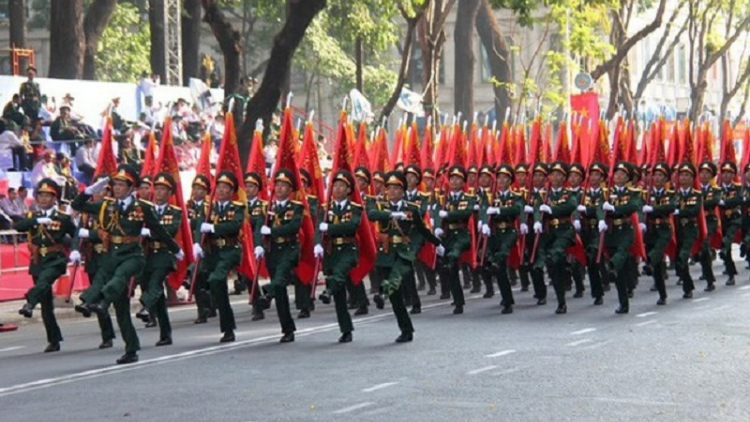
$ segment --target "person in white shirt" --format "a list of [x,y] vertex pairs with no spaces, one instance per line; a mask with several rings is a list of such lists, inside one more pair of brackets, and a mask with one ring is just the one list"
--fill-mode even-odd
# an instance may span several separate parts
[[20,208],[16,200],[18,196],[17,192],[15,188],[8,188],[7,192],[7,196],[2,197],[0,200],[0,210],[6,215],[15,220],[21,219],[23,216],[22,210]]
[[6,123],[5,130],[0,135],[0,171],[7,171],[10,169],[15,167],[13,158],[14,156],[14,151],[20,148],[23,149],[24,147],[23,143],[17,134],[18,128],[14,121],[9,121]]
[[37,185],[45,178],[50,178],[60,185],[64,185],[66,181],[65,177],[57,173],[55,166],[55,150],[49,150],[44,153],[43,159],[39,160],[34,166],[31,177],[31,181],[33,185]]
[[66,106],[70,109],[69,118],[74,122],[78,122],[80,121],[85,117],[81,114],[76,112],[73,106],[73,101],[76,99],[68,92],[63,98],[60,107]]
[[85,174],[86,182],[91,181],[96,168],[98,160],[98,153],[96,145],[92,139],[87,139],[84,143],[84,147],[77,150],[75,158],[75,162],[78,170]]

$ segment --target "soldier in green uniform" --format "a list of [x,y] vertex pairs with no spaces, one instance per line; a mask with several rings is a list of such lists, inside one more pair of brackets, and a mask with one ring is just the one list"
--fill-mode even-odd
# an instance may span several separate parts
[[719,206],[721,214],[721,224],[723,232],[722,248],[720,254],[720,258],[724,261],[726,273],[729,277],[726,283],[727,286],[735,285],[735,275],[737,275],[737,270],[734,262],[732,256],[731,248],[737,231],[741,229],[742,214],[741,209],[743,201],[742,191],[742,187],[740,183],[734,182],[737,172],[737,167],[732,161],[727,161],[721,164],[722,192],[719,202]]
[[[430,196],[418,189],[422,181],[422,172],[419,166],[415,164],[411,164],[405,167],[405,176],[407,184],[406,191],[404,197],[406,201],[417,205],[420,210],[420,215],[424,216],[427,211]],[[411,314],[417,314],[421,313],[421,301],[419,296],[415,274],[406,275],[402,281],[404,291],[406,307],[411,305]],[[416,231],[410,239],[412,247],[418,254],[424,244],[424,239],[420,233]],[[425,276],[424,268],[426,267],[418,258],[414,262],[415,271],[423,280]]]
[[[151,175],[144,175],[140,180],[137,191],[137,197],[142,200],[148,201],[152,201],[153,191],[153,181]],[[155,316],[151,313],[149,313],[147,308],[144,307],[136,313],[136,317],[144,322],[146,328],[155,327],[157,324]],[[149,280],[143,273],[137,278],[137,284],[140,287],[142,292],[147,290],[149,288],[148,284]]]
[[[481,230],[481,210],[488,207],[492,200],[493,178],[494,180],[494,168],[489,165],[484,165],[479,168],[478,180],[477,178],[478,186],[475,191],[477,202],[474,207],[475,209],[475,220],[477,223],[477,229]],[[486,291],[482,298],[491,298],[494,296],[493,277],[493,272],[489,270],[490,263],[486,256],[484,258],[484,264],[481,265],[482,256],[478,256],[477,261],[477,266],[472,272],[473,287],[470,293],[477,293],[481,291],[481,283],[484,282]]]
[[[374,188],[373,195],[369,195],[361,196],[366,213],[373,208],[374,208],[377,202],[385,200],[385,174],[380,171],[375,171],[372,176]],[[369,272],[368,276],[370,283],[370,293],[374,294],[380,291],[380,285],[381,281],[376,267]]]
[[[425,168],[422,175],[422,179],[425,185],[425,192],[427,196],[427,210],[432,210],[436,202],[438,192],[435,186],[435,170],[430,168]],[[418,265],[421,266],[424,272],[424,278],[428,288],[427,295],[429,296],[437,294],[437,273],[433,266],[435,264],[429,265],[418,261]],[[449,290],[446,283],[444,289],[441,283],[441,290],[449,294]],[[423,282],[420,278],[418,288],[419,289]],[[417,274],[419,277],[419,270]]]
[[[748,253],[750,245],[750,163],[748,163],[743,170],[743,184],[742,191],[743,197],[741,231],[742,229],[743,237],[740,247],[740,256],[742,257],[750,264],[750,253]],[[750,265],[745,267],[750,270]]]
[[[34,286],[28,290],[25,296],[26,302],[18,313],[30,319],[36,304],[41,304],[42,318],[47,335],[48,344],[44,353],[60,351],[60,343],[63,339],[54,314],[52,286],[56,280],[66,272],[68,259],[64,242],[67,238],[73,238],[76,228],[71,216],[58,210],[55,205],[60,196],[60,187],[51,179],[45,178],[40,181],[35,191],[38,210],[27,214],[25,218],[15,221],[13,227],[20,232],[27,232],[28,244],[31,260],[28,273],[32,276]],[[71,261],[80,261],[80,255],[77,251],[73,251],[70,256]]]
[[[367,291],[363,283],[356,285],[350,283],[346,286],[349,297],[348,301],[349,303],[348,308],[355,310],[355,315],[365,315],[369,313],[369,299],[367,295]],[[368,188],[370,185],[370,172],[364,167],[357,167],[354,171],[354,175],[357,187],[360,191],[360,196],[365,203],[365,205],[374,203],[375,198],[368,194]]]
[[[544,275],[542,254],[538,253],[532,258],[532,252],[536,234],[527,227],[521,227],[521,232],[526,235],[524,255],[524,270],[531,276],[534,292],[534,296],[537,300],[537,305],[546,305],[547,291],[547,286],[544,280]],[[545,184],[548,174],[548,169],[546,163],[538,163],[534,165],[532,176],[532,190],[527,193],[528,200],[525,203],[524,212],[533,218],[535,212],[545,201],[547,194]]]
[[644,239],[649,265],[652,271],[656,288],[659,293],[659,299],[656,305],[665,305],[667,297],[666,287],[664,278],[665,256],[666,249],[672,237],[672,229],[670,221],[670,217],[675,211],[677,197],[673,191],[666,188],[666,183],[670,180],[671,170],[668,164],[664,162],[659,162],[654,165],[652,173],[653,187],[646,194],[646,203],[641,209],[646,218],[647,229]]
[[[206,217],[210,210],[210,201],[209,196],[211,185],[209,178],[200,174],[195,176],[192,185],[191,198],[187,201],[186,206],[190,220],[191,232],[194,233],[199,230],[201,224],[206,221]],[[216,316],[216,307],[212,300],[206,278],[199,272],[195,277],[195,285],[193,288],[197,309],[197,319],[193,322],[196,324],[206,323],[208,318]],[[192,288],[186,284],[185,288]],[[198,240],[193,238],[194,242]],[[191,271],[195,271],[194,267]]]
[[153,187],[153,181],[151,176],[147,175],[141,177],[137,193],[138,198],[147,201],[151,201],[152,197]]
[[[84,214],[81,218],[81,223],[76,236],[73,240],[72,248],[80,253],[83,249],[83,257],[85,257],[85,264],[84,268],[89,280],[94,280],[95,276],[103,262],[103,258],[105,254],[104,246],[101,238],[98,237],[99,225],[98,216],[94,214]],[[115,334],[111,318],[109,313],[96,314],[102,337],[102,342],[99,346],[100,349],[111,348],[115,338]],[[111,195],[108,186],[105,190],[93,196],[92,199],[94,202],[101,201],[107,196]],[[92,182],[96,182],[106,178],[106,175],[100,175]]]
[[245,208],[247,204],[232,200],[238,188],[238,180],[232,172],[224,170],[217,175],[214,200],[210,206],[210,213],[207,219],[198,227],[193,236],[195,243],[193,248],[196,258],[201,257],[198,267],[198,277],[204,277],[210,290],[211,299],[215,302],[218,312],[220,323],[220,329],[223,335],[220,339],[221,343],[234,341],[236,325],[233,311],[229,299],[227,280],[230,272],[239,266],[243,252],[239,236],[245,216]]
[[[520,194],[524,200],[524,204],[530,199],[528,191],[526,187],[526,182],[528,174],[529,165],[524,163],[520,163],[514,168],[516,181],[512,190]],[[525,262],[525,251],[522,251],[522,262],[517,271],[511,270],[510,277],[512,286],[516,284],[519,277],[521,281],[521,292],[527,292],[531,283],[529,277],[529,269]],[[519,242],[522,235],[528,237],[528,227],[527,223],[529,214],[524,213],[519,218]]]
[[[588,180],[589,188],[584,194],[581,202],[578,207],[579,214],[585,218],[581,233],[582,240],[586,251],[587,261],[587,268],[592,296],[595,300],[594,305],[602,305],[604,293],[602,278],[604,266],[597,262],[600,235],[599,222],[604,220],[604,213],[601,207],[608,196],[606,190],[602,185],[608,173],[608,167],[601,163],[595,162],[590,165],[588,173]],[[604,255],[600,259],[605,259]]]
[[[256,250],[259,246],[262,252],[262,237],[260,234],[260,229],[265,223],[266,215],[268,207],[268,202],[259,198],[258,193],[262,186],[262,179],[259,174],[252,172],[247,172],[244,177],[245,188],[248,200],[248,212],[250,220],[250,225],[253,232],[253,239]],[[254,297],[251,298],[253,305],[252,315],[252,320],[255,321],[264,319],[264,312],[257,305],[257,299],[259,295],[259,286],[255,286],[255,290]],[[244,284],[252,289],[251,280],[243,280]],[[256,259],[261,256],[259,253]]]
[[[416,232],[420,232],[424,240],[440,245],[439,239],[428,230],[424,224],[423,218],[417,205],[403,200],[405,189],[407,185],[406,178],[402,172],[395,171],[389,173],[386,177],[387,200],[377,202],[373,209],[368,210],[368,218],[377,224],[378,230],[378,251],[375,265],[381,276],[381,293],[375,294],[374,301],[379,310],[384,308],[383,294],[389,298],[401,333],[396,339],[397,343],[408,342],[412,341],[414,329],[403,299],[403,290],[402,280],[414,272],[413,264],[416,259],[416,251],[410,243],[410,239]],[[443,253],[442,247],[438,245],[438,251]]]
[[[139,284],[142,289],[140,300],[144,310],[135,315],[145,322],[152,321],[152,314],[158,322],[160,333],[160,338],[156,346],[172,345],[171,326],[167,309],[167,301],[164,291],[164,285],[170,273],[177,269],[176,259],[167,249],[165,239],[160,237],[147,228],[143,228],[141,234],[146,240],[146,264],[143,272],[139,277]],[[168,202],[176,187],[176,183],[171,174],[163,172],[154,176],[154,209],[161,225],[164,227],[169,238],[175,238],[182,224],[182,211],[180,207],[172,205]]]
[[326,289],[320,296],[321,301],[328,305],[333,297],[339,327],[342,334],[339,339],[339,343],[347,343],[352,341],[353,324],[347,308],[346,297],[346,286],[353,283],[348,273],[357,265],[359,257],[356,233],[361,221],[363,209],[362,205],[351,201],[351,194],[356,187],[352,173],[340,169],[333,177],[331,200],[328,206],[328,216],[319,223],[314,249],[315,257],[323,260],[323,270],[326,276]]
[[675,214],[677,248],[676,261],[676,271],[678,276],[683,282],[683,298],[688,299],[693,297],[694,283],[689,270],[689,260],[692,248],[699,235],[699,224],[698,219],[702,204],[702,191],[693,188],[696,175],[696,170],[691,162],[680,163],[678,180],[679,188],[676,194],[679,202]]
[[108,179],[103,179],[89,187],[75,198],[71,206],[76,211],[99,215],[100,226],[99,234],[107,251],[100,268],[90,286],[80,297],[82,303],[76,306],[76,310],[87,316],[94,312],[98,314],[107,312],[110,304],[114,305],[117,319],[126,348],[123,356],[117,360],[118,364],[134,363],[138,360],[137,352],[140,348],[139,340],[130,316],[130,299],[128,293],[129,281],[143,270],[145,263],[141,241],[141,229],[145,226],[154,235],[165,241],[170,252],[175,253],[178,260],[184,259],[184,255],[178,244],[168,235],[165,229],[160,223],[151,203],[135,198],[133,191],[138,184],[138,174],[130,165],[120,165],[112,183],[113,198],[109,198],[96,202],[88,202],[93,194],[103,191],[108,183]]
[[261,235],[266,236],[268,240],[268,245],[265,250],[266,262],[271,280],[270,284],[266,286],[265,292],[258,298],[258,305],[262,310],[269,309],[271,300],[275,299],[277,313],[282,330],[281,344],[295,341],[294,334],[296,327],[291,315],[287,290],[287,285],[293,282],[294,271],[300,260],[300,251],[299,232],[301,228],[304,210],[304,206],[301,202],[290,199],[291,194],[298,189],[294,175],[290,170],[281,168],[274,177],[274,201],[269,206],[268,214],[270,219],[269,224],[261,227]]
[[[586,171],[583,165],[579,163],[572,163],[569,168],[568,183],[568,190],[575,200],[578,205],[582,204],[583,195],[582,184],[586,176]],[[585,266],[578,261],[569,257],[569,268],[572,280],[575,284],[574,298],[582,298],[585,291],[584,279],[586,271]],[[580,215],[577,214],[577,217],[572,221],[576,232],[580,233],[582,229],[581,224]],[[571,290],[572,285],[567,285],[565,290]]]
[[[301,319],[310,318],[310,313],[314,308],[314,304],[311,297],[311,291],[312,285],[303,283],[295,274],[293,276],[295,291],[295,307],[299,312],[297,317]],[[319,206],[320,200],[317,196],[310,194],[311,190],[311,177],[308,171],[304,169],[300,169],[300,178],[305,190],[312,220],[314,227],[321,218],[322,208]]]
[[563,185],[568,176],[568,165],[560,160],[550,164],[549,169],[550,190],[535,207],[534,220],[534,232],[541,234],[534,266],[539,269],[546,263],[556,295],[558,306],[555,312],[559,314],[567,314],[567,308],[565,296],[565,287],[569,274],[566,268],[566,249],[574,245],[575,241],[575,232],[573,224],[573,215],[576,211],[578,205],[574,197]]
[[481,209],[482,234],[488,236],[487,259],[489,260],[482,271],[489,273],[490,280],[493,273],[495,274],[502,299],[500,303],[502,314],[508,314],[513,312],[514,299],[508,274],[508,260],[512,250],[516,245],[518,237],[517,220],[523,213],[524,202],[521,193],[510,190],[514,177],[514,171],[510,165],[502,164],[497,168],[497,181],[498,191],[493,195],[488,195],[488,200]]
[[31,120],[31,126],[35,126],[36,122],[39,118],[39,110],[41,106],[41,94],[39,84],[34,81],[37,72],[35,67],[29,66],[27,70],[28,81],[22,83],[19,91],[21,108],[23,109],[24,113]]
[[715,277],[712,267],[712,262],[714,258],[714,252],[710,244],[710,240],[715,234],[718,228],[717,207],[721,198],[721,189],[716,185],[714,180],[717,175],[717,165],[710,161],[705,161],[699,164],[699,175],[703,197],[703,204],[705,215],[707,230],[706,240],[704,239],[699,256],[699,260],[702,272],[702,279],[706,280],[707,285],[704,291],[709,292],[715,290]]
[[464,191],[467,175],[466,171],[461,165],[454,165],[448,169],[449,187],[450,191],[444,196],[438,206],[438,214],[436,219],[435,232],[438,238],[443,237],[442,242],[444,255],[439,253],[440,269],[441,278],[448,279],[455,306],[453,314],[462,314],[465,303],[463,290],[459,280],[459,257],[471,248],[471,242],[469,222],[473,214],[476,197]]
[[629,285],[627,267],[631,261],[630,248],[635,238],[634,230],[641,228],[634,228],[631,221],[631,216],[641,208],[640,192],[628,186],[633,172],[632,164],[625,162],[618,162],[615,166],[613,178],[614,182],[614,187],[608,194],[606,201],[602,203],[601,208],[606,214],[606,221],[599,221],[598,226],[600,232],[606,232],[604,242],[609,253],[613,276],[618,291],[619,307],[614,311],[618,314],[625,314],[629,312]]

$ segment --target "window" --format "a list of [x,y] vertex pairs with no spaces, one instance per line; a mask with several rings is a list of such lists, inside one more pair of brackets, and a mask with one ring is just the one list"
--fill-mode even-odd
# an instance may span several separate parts
[[682,84],[687,84],[687,65],[686,63],[687,59],[686,48],[684,44],[680,44],[677,48],[677,83]]
[[675,54],[672,53],[667,59],[665,63],[666,71],[667,82],[672,83],[676,82],[675,81],[675,58],[676,60]]
[[5,19],[9,18],[9,0],[0,0],[0,19]]

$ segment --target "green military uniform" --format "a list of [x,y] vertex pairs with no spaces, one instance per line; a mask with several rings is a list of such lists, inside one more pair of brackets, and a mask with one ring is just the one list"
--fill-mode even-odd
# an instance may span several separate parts
[[[670,217],[675,210],[677,198],[674,191],[663,188],[652,187],[646,196],[643,212],[646,216],[647,229],[644,238],[648,261],[652,271],[656,288],[659,293],[659,300],[657,304],[665,304],[667,295],[664,277],[665,257],[665,251],[672,238],[672,229]],[[665,175],[666,181],[670,179],[671,171],[667,163],[655,163],[653,173],[661,172]]]
[[[694,244],[698,238],[699,234],[699,223],[698,219],[700,211],[702,207],[702,194],[701,190],[695,189],[691,186],[685,189],[681,188],[677,190],[676,194],[678,201],[678,207],[675,215],[677,248],[676,267],[677,276],[683,281],[682,285],[684,294],[682,298],[693,298],[694,283],[689,270],[688,262]],[[690,163],[684,163],[679,166],[679,173],[687,172],[695,178],[696,172],[695,167]]]
[[[742,244],[740,246],[741,254],[748,263],[750,263],[750,180],[746,179],[742,191],[743,196],[742,215],[741,229],[743,234]],[[745,166],[743,170],[745,176],[750,170],[750,163]],[[750,269],[750,266],[746,267]]]
[[[260,233],[261,227],[265,224],[268,206],[268,202],[257,197],[252,198],[248,198],[248,205],[247,205],[251,228],[253,232],[253,244],[257,247],[262,245],[262,237]],[[264,313],[257,305],[256,301],[259,295],[259,286],[250,286],[250,290],[254,290],[251,300],[253,307],[253,320],[257,320],[264,319]],[[245,174],[245,183],[254,183],[262,190],[262,179],[257,173],[252,172]]]
[[31,123],[34,124],[38,119],[39,110],[41,106],[41,93],[39,83],[32,81],[26,81],[21,84],[19,94],[21,103],[20,103],[25,115],[31,119]]
[[[604,221],[605,215],[600,206],[606,201],[608,196],[605,188],[598,186],[591,186],[583,195],[581,204],[579,207],[584,217],[584,223],[582,224],[581,237],[583,243],[586,251],[587,263],[587,269],[591,290],[591,295],[595,300],[594,305],[600,305],[603,303],[604,290],[602,280],[603,266],[596,261],[599,254],[599,222]],[[592,163],[589,169],[589,178],[592,172],[597,172],[604,176],[608,175],[606,166],[600,163]],[[606,259],[602,253],[601,259]]]
[[[728,285],[734,285],[737,272],[736,266],[732,257],[731,249],[737,230],[741,230],[743,197],[741,183],[721,184],[722,195],[719,204],[721,215],[721,225],[723,232],[722,248],[720,256],[724,262],[726,272],[729,277],[726,283]],[[729,161],[721,164],[721,171],[737,173],[737,168],[734,163]]]
[[[534,291],[534,296],[537,300],[537,305],[545,305],[547,296],[547,286],[544,279],[543,263],[542,255],[538,250],[532,262],[532,253],[535,241],[536,235],[528,226],[525,243],[524,258],[525,271],[531,276],[531,281]],[[531,191],[527,194],[529,198],[524,207],[525,213],[532,213],[532,219],[536,209],[546,201],[547,193],[546,188],[541,188],[533,187]],[[549,173],[546,164],[538,163],[534,166],[533,173],[542,172],[545,176]]]
[[[429,265],[417,260],[417,276],[419,280],[418,289],[422,289],[422,285],[426,283],[428,287],[427,295],[435,295],[437,286],[437,273],[434,267],[434,263]],[[438,190],[433,188],[433,191],[424,193],[425,198],[420,202],[420,206],[424,204],[425,205],[425,212],[432,209],[435,204]],[[433,169],[427,168],[423,172],[423,179],[435,179],[435,173]],[[444,292],[449,294],[449,290],[446,283]]]
[[[568,258],[568,262],[572,280],[575,284],[575,289],[574,298],[582,298],[584,294],[585,290],[584,280],[586,272],[585,265],[575,259]],[[570,186],[570,176],[567,183],[569,184],[568,191],[579,206],[583,203],[583,190],[581,185],[575,186]],[[569,174],[579,174],[581,178],[581,182],[586,178],[586,172],[584,166],[579,163],[571,163],[569,170]],[[582,229],[580,215],[577,210],[574,222],[574,227],[577,233],[580,233]],[[571,290],[572,284],[566,285],[566,290]]]
[[[524,202],[522,195],[509,189],[505,191],[499,190],[495,195],[487,194],[487,201],[483,205],[480,215],[482,223],[487,224],[491,233],[487,241],[487,257],[489,261],[483,270],[491,280],[492,273],[497,277],[498,286],[502,297],[500,304],[503,308],[502,313],[506,314],[512,312],[512,306],[515,304],[508,274],[508,260],[512,250],[515,246],[518,238],[517,221],[523,212]],[[511,184],[514,177],[513,167],[506,165],[500,165],[497,171],[497,175],[506,174],[511,180]],[[491,208],[496,208],[490,213]]]
[[[348,309],[356,309],[355,315],[364,315],[369,313],[369,300],[364,282],[356,285],[350,283],[346,286],[348,294]],[[355,168],[355,177],[362,177],[362,171],[363,167]],[[323,217],[322,216],[323,211],[321,208],[318,217],[315,221],[322,221]],[[364,192],[360,191],[360,195],[363,201],[369,196]],[[367,171],[366,177],[369,184],[370,176],[369,171]]]
[[[472,275],[473,287],[471,293],[477,293],[481,291],[481,285],[484,281],[485,291],[484,298],[491,298],[494,296],[493,277],[494,273],[489,268],[491,264],[485,257],[478,256],[477,267],[473,270]],[[485,187],[479,186],[475,191],[475,195],[477,199],[475,206],[475,221],[481,221],[481,210],[488,207],[492,202],[492,187]],[[484,165],[479,170],[479,175],[486,174],[493,179],[494,168],[489,165]],[[484,265],[481,265],[481,259],[485,258]]]
[[[454,314],[462,314],[465,303],[463,290],[459,280],[458,261],[461,255],[471,248],[471,240],[469,222],[474,212],[474,206],[476,202],[476,196],[461,191],[449,193],[443,197],[439,204],[439,211],[435,219],[437,228],[441,230],[444,238],[442,242],[446,251],[440,259],[440,276],[449,281],[455,307]],[[448,171],[448,177],[462,177],[466,181],[466,173],[462,166],[453,166]]]
[[[32,277],[34,285],[25,295],[27,302],[18,312],[29,319],[36,304],[41,304],[42,318],[45,328],[49,345],[45,352],[59,351],[59,344],[63,339],[54,314],[52,286],[56,280],[66,272],[68,259],[64,242],[68,238],[72,238],[75,234],[76,228],[70,215],[64,213],[54,208],[27,213],[26,218],[18,220],[13,225],[14,229],[20,232],[26,232],[31,259],[29,273]],[[60,199],[60,187],[50,179],[42,179],[36,189],[36,193],[49,193]]]
[[[423,280],[420,284],[424,285],[426,276],[425,265],[418,258],[414,262],[415,272],[406,276],[402,281],[404,288],[404,297],[406,306],[412,306],[411,312],[417,314],[421,312],[421,300],[419,296],[417,284],[417,275]],[[428,209],[429,199],[429,195],[416,189],[410,190],[406,190],[404,194],[404,200],[414,204],[419,208],[420,214],[423,218]],[[424,238],[420,232],[415,232],[410,239],[411,246],[418,254],[425,242]],[[412,174],[418,179],[417,185],[421,183],[422,177],[421,169],[416,164],[412,164],[405,167],[405,175]]]
[[[100,227],[99,234],[107,251],[102,260],[102,264],[90,286],[80,297],[84,304],[75,308],[86,315],[91,312],[106,313],[109,305],[114,304],[117,319],[126,348],[126,354],[117,363],[130,363],[137,360],[137,352],[140,348],[139,340],[131,319],[128,286],[131,278],[135,277],[144,269],[145,259],[141,242],[141,229],[145,226],[155,235],[167,242],[167,249],[173,253],[180,253],[180,247],[166,232],[155,213],[151,203],[138,199],[131,195],[120,200],[109,198],[95,202],[89,202],[91,195],[88,190],[99,187],[95,184],[74,199],[71,207],[77,211],[98,215]],[[125,182],[132,187],[138,185],[138,174],[131,166],[121,165],[113,179]]]
[[[198,317],[195,321],[196,324],[207,322],[207,318],[215,311],[215,306],[212,302],[207,280],[200,272],[194,276],[195,286],[188,286],[192,291],[195,296]],[[200,229],[200,225],[206,221],[206,217],[210,211],[210,202],[208,198],[197,201],[191,198],[186,204],[191,230],[194,233]],[[207,176],[201,175],[197,175],[194,180],[192,186],[199,186],[203,187],[210,192],[210,182]],[[200,237],[193,240],[197,243]]]
[[[720,188],[711,182],[710,184],[702,185],[703,202],[707,231],[706,239],[704,239],[699,256],[699,261],[701,266],[703,278],[706,280],[707,284],[705,291],[711,291],[715,289],[715,276],[712,269],[713,253],[710,243],[718,228],[718,218],[716,213],[717,207],[721,199],[722,192]],[[712,173],[714,178],[717,173],[717,166],[712,162],[706,161],[700,164],[700,170],[706,170]]]

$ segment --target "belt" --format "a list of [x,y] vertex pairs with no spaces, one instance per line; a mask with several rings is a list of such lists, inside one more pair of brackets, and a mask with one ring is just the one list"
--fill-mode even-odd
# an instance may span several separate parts
[[395,236],[390,236],[389,239],[389,243],[394,244],[408,243],[408,238],[404,236],[397,235]]
[[277,244],[282,244],[291,242],[295,242],[299,241],[298,236],[294,235],[295,236],[283,236],[273,237],[271,238],[271,242]]
[[139,242],[141,240],[140,237],[136,236],[122,236],[114,235],[109,237],[109,242],[110,242],[114,244],[122,244]]
[[550,220],[548,220],[548,222],[551,226],[556,227],[562,224],[569,223],[570,221],[570,217],[561,217],[559,218],[554,218]]
[[688,217],[684,218],[680,218],[679,223],[680,221],[680,225],[684,226],[691,223],[697,223],[697,218],[693,217]]
[[219,248],[227,247],[236,245],[237,243],[237,238],[212,238],[214,239],[210,239],[210,244]]
[[651,223],[655,225],[666,224],[670,221],[668,219],[660,218],[654,218],[650,220]]
[[50,246],[45,246],[39,247],[38,251],[40,256],[43,257],[50,254],[58,252],[64,252],[64,249],[65,250],[63,245],[54,245]]
[[93,246],[93,251],[98,254],[106,252],[103,244],[99,243]]
[[154,250],[166,249],[168,245],[164,242],[156,241],[152,241],[148,243],[148,245],[149,249]]
[[598,225],[598,219],[593,218],[588,220],[589,222],[589,226],[593,227],[597,227]]
[[336,237],[331,239],[331,243],[334,245],[337,245],[352,244],[356,242],[356,237]]
[[448,224],[448,229],[451,230],[456,230],[465,229],[467,228],[467,224],[465,223],[451,223],[453,224]]
[[621,218],[616,218],[618,219],[613,219],[611,220],[613,225],[618,226],[631,222],[630,221],[629,219]]
[[515,228],[515,224],[512,222],[496,222],[493,226],[497,229],[502,229]]

